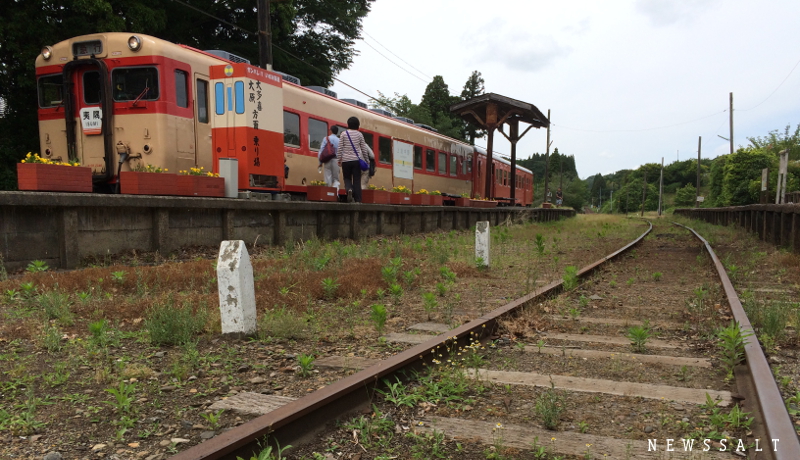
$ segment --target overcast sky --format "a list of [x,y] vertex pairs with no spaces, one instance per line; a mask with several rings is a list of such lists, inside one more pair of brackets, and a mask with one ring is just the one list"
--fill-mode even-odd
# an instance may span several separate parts
[[[433,76],[442,75],[452,94],[458,96],[473,69],[482,72],[486,90],[534,104],[544,113],[551,109],[551,140],[561,153],[574,155],[581,178],[665,160],[665,164],[697,155],[698,136],[702,136],[702,156],[706,158],[728,153],[729,143],[718,136],[728,137],[729,93],[734,92],[734,145],[747,145],[747,138],[800,123],[800,67],[800,9],[799,0],[632,0],[628,1],[448,0],[377,0],[364,22],[363,39],[355,43],[359,53],[352,66],[337,77],[367,94],[407,94],[417,104]],[[545,151],[546,129],[530,130],[517,146],[518,158]],[[350,97],[368,102],[367,98],[339,83],[332,88],[341,97]],[[495,151],[510,155],[510,144],[500,135],[495,135]],[[485,147],[485,139],[475,143]]]

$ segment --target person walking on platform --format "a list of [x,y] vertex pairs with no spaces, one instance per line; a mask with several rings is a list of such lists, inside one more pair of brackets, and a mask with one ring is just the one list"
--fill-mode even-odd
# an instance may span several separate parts
[[557,189],[556,196],[556,207],[561,207],[563,203],[563,195],[562,190],[560,187]]
[[[337,193],[340,185],[340,170],[338,158],[338,152],[340,139],[338,137],[338,126],[330,126],[330,135],[323,139],[318,154],[318,159],[322,165],[324,176],[324,180],[327,186],[337,188]],[[328,161],[322,162],[324,156],[328,157]],[[335,156],[330,157],[331,152]]]
[[339,147],[338,162],[342,169],[345,188],[347,191],[348,202],[361,202],[361,178],[362,172],[359,159],[368,162],[367,151],[368,147],[362,134],[358,130],[360,127],[360,122],[357,117],[350,117],[347,122],[348,128],[339,136],[340,140]]
[[362,191],[368,188],[369,181],[375,174],[375,159],[373,150],[367,145],[366,149],[369,159],[370,169],[367,171],[362,171],[361,178],[361,187]]

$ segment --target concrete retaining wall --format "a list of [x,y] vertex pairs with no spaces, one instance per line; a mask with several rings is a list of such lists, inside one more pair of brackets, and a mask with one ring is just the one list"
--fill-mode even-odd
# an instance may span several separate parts
[[753,233],[757,233],[760,239],[779,246],[785,247],[795,252],[800,252],[800,205],[795,204],[775,205],[753,205],[719,208],[695,208],[675,209],[675,214],[719,225],[738,225]]
[[547,221],[576,216],[573,210],[504,207],[489,209],[458,208],[451,206],[433,207],[330,203],[266,201],[254,200],[20,192],[0,192],[0,249],[6,269],[25,267],[31,260],[44,260],[52,267],[73,268],[78,266],[82,258],[129,250],[169,252],[184,246],[217,246],[222,240],[240,239],[248,243],[282,245],[286,242],[313,239],[358,239],[376,235],[394,235],[469,228],[482,219],[497,225],[509,219],[517,221]]

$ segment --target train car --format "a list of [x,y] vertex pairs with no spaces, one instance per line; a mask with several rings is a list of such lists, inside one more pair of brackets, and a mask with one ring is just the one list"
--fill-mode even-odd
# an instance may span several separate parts
[[[403,185],[414,191],[425,189],[453,196],[480,194],[485,180],[485,153],[466,143],[438,134],[432,129],[367,108],[366,104],[339,100],[329,90],[305,88],[289,76],[252,66],[246,60],[221,51],[203,51],[140,34],[103,33],[80,36],[44,48],[36,60],[41,154],[44,158],[62,160],[72,159],[92,168],[96,190],[113,191],[120,171],[138,170],[150,164],[174,172],[198,166],[217,173],[219,158],[237,158],[239,189],[302,195],[311,181],[323,178],[318,171],[317,152],[331,125],[344,126],[349,117],[358,116],[365,138],[376,156],[377,171],[370,183],[387,188]],[[492,195],[509,198],[508,161],[495,156],[491,171],[496,177]],[[529,205],[532,200],[532,173],[518,166],[517,205]]]

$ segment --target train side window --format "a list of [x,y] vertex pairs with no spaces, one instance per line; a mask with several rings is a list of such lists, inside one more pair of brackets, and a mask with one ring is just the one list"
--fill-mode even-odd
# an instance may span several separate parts
[[458,163],[458,157],[455,155],[450,155],[450,166],[449,170],[450,172],[450,176],[456,176],[458,172],[457,161]]
[[414,168],[418,169],[422,169],[423,163],[422,147],[420,146],[416,146],[416,145],[413,147],[414,151],[414,157],[413,161],[414,165]]
[[175,76],[176,104],[180,107],[187,108],[189,104],[188,103],[188,93],[187,72],[180,70],[175,70],[174,76]]
[[438,173],[441,175],[446,175],[447,173],[447,154],[443,152],[439,152],[438,159]]
[[467,168],[466,172],[469,174],[473,173],[472,172],[472,160],[474,160],[470,157],[468,157],[466,162]]
[[426,170],[431,172],[435,171],[435,151],[427,148],[426,153]]
[[38,87],[39,105],[41,108],[56,107],[62,104],[63,100],[62,90],[63,86],[63,78],[62,74],[58,74],[41,77],[38,79]]
[[225,97],[224,84],[218,81],[215,85],[215,108],[216,106],[215,113],[218,115],[223,115],[225,112]]
[[101,85],[99,72],[95,71],[90,71],[83,74],[83,90],[84,102],[87,104],[99,104],[101,99]]
[[308,123],[309,149],[318,150],[321,146],[322,141],[326,136],[328,131],[327,122],[321,121],[309,117]]
[[203,123],[209,123],[208,108],[208,82],[200,79],[196,79],[197,103],[197,110],[198,122]]
[[244,94],[245,92],[244,85],[244,81],[235,81],[234,84],[235,111],[238,114],[244,114],[245,110],[245,98]]
[[462,174],[464,175],[468,174],[468,169],[469,159],[468,157],[464,157],[462,160]]
[[392,159],[392,144],[391,139],[384,137],[379,137],[379,161],[382,163],[391,163]]
[[140,101],[145,100],[150,101],[157,100],[160,94],[158,72],[155,67],[134,67],[130,68],[117,68],[112,71],[112,88],[115,101]]
[[298,147],[300,146],[300,115],[285,111],[283,112],[284,134],[284,144],[287,145]]
[[[374,154],[374,150],[375,148],[374,145],[374,134],[362,131],[361,131],[366,143],[373,151]],[[339,132],[342,133],[341,129]],[[343,129],[345,128],[340,128]]]

